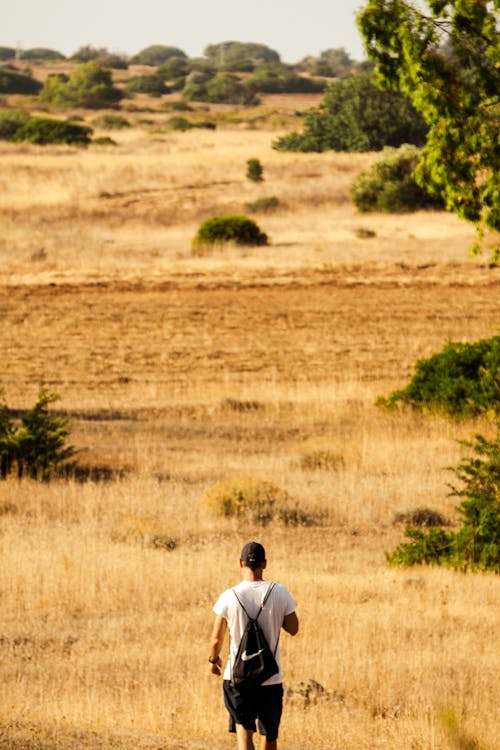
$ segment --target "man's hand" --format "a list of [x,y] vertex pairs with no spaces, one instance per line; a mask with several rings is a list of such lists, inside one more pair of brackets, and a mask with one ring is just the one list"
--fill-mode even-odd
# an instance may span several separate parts
[[220,657],[218,657],[217,661],[214,663],[210,663],[210,672],[215,675],[220,676],[221,672],[222,662]]

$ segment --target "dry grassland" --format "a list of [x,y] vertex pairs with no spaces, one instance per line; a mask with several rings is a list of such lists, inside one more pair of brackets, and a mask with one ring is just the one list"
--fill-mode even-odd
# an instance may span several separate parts
[[[440,349],[447,340],[475,340],[498,332],[499,272],[466,255],[473,233],[450,215],[427,213],[400,216],[358,215],[348,200],[348,183],[374,156],[278,154],[269,147],[275,132],[237,127],[173,134],[164,128],[165,115],[154,114],[155,126],[141,126],[136,112],[134,128],[113,135],[119,145],[82,150],[1,145],[0,309],[2,320],[1,382],[9,406],[32,406],[40,377],[62,396],[61,406],[72,418],[72,436],[81,466],[97,468],[108,482],[57,481],[46,485],[10,480],[0,483],[0,749],[230,749],[219,683],[207,673],[207,645],[212,623],[211,606],[222,589],[238,581],[237,557],[243,541],[258,537],[268,548],[270,576],[287,584],[297,601],[302,630],[295,640],[282,638],[287,695],[280,745],[285,750],[443,750],[450,745],[437,715],[442,705],[454,708],[464,733],[478,738],[481,748],[493,750],[498,734],[498,578],[431,569],[394,570],[386,567],[384,554],[402,539],[403,527],[394,521],[397,512],[428,505],[456,522],[455,499],[448,496],[449,467],[462,455],[457,441],[492,426],[382,413],[373,406],[376,397],[406,383],[416,359]],[[255,525],[208,515],[199,500],[216,481],[237,476],[261,477],[284,487],[314,522],[307,526]],[[272,240],[268,248],[225,248],[200,257],[191,254],[191,241],[201,220],[216,213],[248,212],[246,204],[274,194],[281,203],[274,213],[252,214]],[[301,457],[323,449],[343,458],[333,469],[305,469]],[[257,186],[244,178],[247,158],[261,159],[266,180]],[[376,236],[361,238],[359,229],[370,229]]]

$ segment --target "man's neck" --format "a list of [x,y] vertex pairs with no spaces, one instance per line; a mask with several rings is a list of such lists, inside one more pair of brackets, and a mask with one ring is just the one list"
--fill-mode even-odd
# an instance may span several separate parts
[[242,569],[242,577],[244,581],[254,582],[263,581],[263,570],[260,568],[253,570],[247,566]]

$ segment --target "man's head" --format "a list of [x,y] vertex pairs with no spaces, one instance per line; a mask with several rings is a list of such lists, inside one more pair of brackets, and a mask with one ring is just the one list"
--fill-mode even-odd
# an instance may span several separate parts
[[241,552],[240,559],[244,566],[254,570],[265,567],[266,563],[266,559],[264,547],[259,542],[248,542],[243,548]]

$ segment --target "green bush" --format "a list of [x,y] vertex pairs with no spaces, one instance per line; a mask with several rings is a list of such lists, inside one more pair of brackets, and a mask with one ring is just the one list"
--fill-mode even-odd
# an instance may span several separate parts
[[316,93],[324,91],[325,87],[325,82],[301,76],[296,73],[288,66],[278,63],[267,63],[256,68],[253,74],[248,80],[248,84],[252,84],[257,91],[264,93]]
[[344,48],[331,48],[324,51],[317,57],[306,57],[300,64],[300,69],[307,70],[311,75],[326,77],[340,77],[351,74],[356,66],[355,62],[346,51]]
[[90,144],[92,129],[88,127],[65,121],[46,118],[32,117],[21,127],[17,129],[11,140],[15,142],[20,142],[24,141],[36,144],[55,144],[62,143],[82,146]]
[[125,92],[129,95],[133,95],[139,93],[149,94],[150,96],[159,97],[169,91],[162,78],[157,75],[144,75],[142,76],[135,76],[131,78],[125,83],[124,88]]
[[20,54],[20,58],[26,60],[66,60],[65,56],[61,53],[55,50],[49,48],[39,47],[23,50]]
[[40,100],[57,106],[68,107],[80,107],[94,109],[110,107],[114,106],[119,102],[123,95],[121,91],[114,87],[110,70],[101,66],[98,62],[92,60],[86,63],[79,63],[69,76],[61,75],[51,75],[46,81],[40,93]]
[[497,435],[489,440],[480,435],[476,435],[473,443],[463,442],[464,446],[473,451],[473,456],[463,459],[454,471],[461,484],[459,488],[452,486],[452,495],[463,498],[458,510],[462,520],[462,527],[457,531],[447,531],[441,528],[432,528],[427,531],[409,527],[404,535],[412,541],[400,544],[391,554],[386,555],[389,564],[407,566],[418,564],[443,565],[462,570],[500,572],[500,433],[497,426]]
[[18,73],[5,67],[0,69],[0,94],[10,94],[37,95],[42,89],[42,84],[30,76]]
[[130,123],[127,119],[120,115],[109,114],[105,114],[95,118],[91,121],[91,125],[96,128],[107,130],[119,129],[123,129],[131,127]]
[[491,413],[498,416],[500,412],[500,336],[495,336],[489,339],[483,339],[473,343],[449,342],[442,351],[426,359],[417,360],[413,377],[406,389],[394,391],[388,398],[378,398],[377,405],[396,408],[404,404],[419,410],[441,411],[453,417],[462,418]]
[[107,48],[96,48],[90,45],[84,45],[77,50],[71,57],[70,59],[77,62],[82,63],[93,61],[97,62],[104,67],[115,69],[128,69],[128,61],[124,56],[109,52]]
[[198,101],[214,103],[226,103],[248,105],[256,103],[255,89],[244,81],[240,81],[236,76],[220,73],[211,78],[208,74],[196,71],[194,75],[190,74],[186,81],[186,85],[182,93],[183,98],[189,101]]
[[405,143],[423,145],[426,139],[427,127],[420,114],[416,111],[407,97],[401,93],[379,89],[374,82],[372,73],[360,73],[345,79],[331,82],[319,107],[311,109],[306,115],[303,132],[285,135],[273,142],[273,147],[278,150],[289,151],[320,152],[328,150],[356,152],[381,150],[385,146],[397,147]]
[[170,57],[177,57],[186,58],[187,56],[185,52],[176,47],[157,44],[158,45],[151,45],[145,48],[131,58],[131,64],[136,64],[147,65],[155,67],[160,66],[166,62]]
[[58,394],[50,393],[42,384],[40,388],[37,402],[34,407],[19,416],[4,403],[0,404],[0,478],[4,479],[13,472],[20,478],[24,476],[45,481],[49,479],[62,463],[72,456],[76,450],[65,443],[69,433],[69,423],[67,419],[49,410],[50,404],[59,399]]
[[228,41],[206,46],[204,51],[204,55],[216,69],[238,72],[247,72],[251,71],[260,64],[269,63],[280,63],[280,56],[276,51],[263,44],[232,41]]
[[12,140],[18,130],[19,130],[29,121],[30,117],[28,113],[21,110],[4,110],[0,112],[0,140]]
[[258,182],[263,180],[263,168],[261,162],[256,158],[252,158],[247,161],[247,167],[246,176],[249,180],[253,181]]
[[205,220],[200,226],[196,235],[193,241],[193,249],[229,243],[241,245],[258,246],[267,245],[268,241],[267,235],[261,231],[256,223],[252,220],[244,216],[220,216]]
[[415,182],[414,171],[419,159],[420,149],[414,145],[405,144],[399,148],[385,147],[380,158],[368,168],[365,172],[361,173],[351,186],[351,196],[358,209],[363,212],[377,211],[390,213],[415,211],[423,209],[436,208],[445,209],[443,199],[431,196]]
[[0,60],[8,60],[15,59],[16,55],[16,49],[11,47],[4,46],[0,46]]

